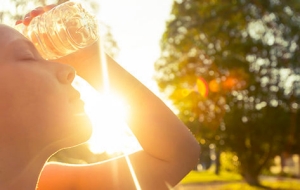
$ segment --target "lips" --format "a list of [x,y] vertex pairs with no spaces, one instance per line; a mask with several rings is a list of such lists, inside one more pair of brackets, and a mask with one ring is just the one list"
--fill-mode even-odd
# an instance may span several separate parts
[[84,103],[80,97],[80,93],[76,90],[73,91],[75,92],[73,92],[71,97],[70,97],[69,101],[74,107],[76,111],[76,113],[83,113],[85,111],[84,108],[85,103],[84,105]]
[[70,103],[77,102],[75,101],[81,100],[80,97],[80,93],[76,90],[74,90],[69,100]]

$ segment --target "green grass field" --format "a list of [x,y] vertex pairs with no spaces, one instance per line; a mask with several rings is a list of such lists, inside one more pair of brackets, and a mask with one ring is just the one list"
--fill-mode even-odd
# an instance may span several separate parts
[[242,177],[238,174],[226,172],[220,172],[220,175],[215,175],[213,171],[205,171],[199,172],[195,171],[191,171],[181,182],[183,184],[195,183],[208,182],[230,182],[241,181],[242,179]]
[[[220,172],[220,175],[215,175],[213,171],[205,171],[199,172],[195,171],[191,171],[181,182],[181,184],[202,183],[224,182],[224,186],[223,184],[221,188],[218,188],[218,190],[263,190],[263,188],[254,187],[250,186],[244,182],[242,178],[239,174],[226,172]],[[282,179],[276,177],[271,180],[267,178],[262,178],[261,183],[266,186],[270,189],[283,190],[300,190],[300,180],[290,179],[286,178]]]

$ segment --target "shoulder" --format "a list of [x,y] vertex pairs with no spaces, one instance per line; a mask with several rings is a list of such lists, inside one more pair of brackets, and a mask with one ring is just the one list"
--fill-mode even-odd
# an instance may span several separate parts
[[70,164],[65,164],[53,162],[46,164],[40,176],[38,186],[38,190],[62,190],[71,189],[75,190],[94,189],[100,190],[101,189],[118,189],[121,187],[128,186],[128,183],[132,185],[130,177],[125,175],[130,172],[128,172],[128,168],[126,162],[124,158],[118,158],[113,160],[91,164],[76,165]]
[[76,174],[73,170],[75,169],[75,166],[71,165],[52,162],[46,164],[41,172],[38,184],[38,190],[50,190],[57,189],[55,190],[66,189],[73,189],[74,182],[76,178]]

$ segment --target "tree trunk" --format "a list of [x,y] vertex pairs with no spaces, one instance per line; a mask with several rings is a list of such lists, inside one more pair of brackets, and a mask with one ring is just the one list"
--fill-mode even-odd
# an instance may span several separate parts
[[220,154],[221,154],[219,150],[216,150],[216,156],[215,163],[216,167],[215,170],[215,174],[218,175],[220,174],[220,169],[221,165],[220,158]]
[[255,173],[248,170],[245,171],[244,172],[243,170],[242,175],[244,179],[249,185],[254,186],[261,186],[261,185],[258,178],[258,174],[253,174]]

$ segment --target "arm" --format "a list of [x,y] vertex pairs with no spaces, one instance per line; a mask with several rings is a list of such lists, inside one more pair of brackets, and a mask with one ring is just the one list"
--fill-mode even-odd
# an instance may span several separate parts
[[[167,189],[166,183],[172,186],[176,185],[196,164],[198,160],[199,148],[198,144],[187,128],[173,113],[164,103],[142,84],[125,70],[111,58],[107,56],[107,65],[110,84],[110,87],[124,98],[130,106],[130,115],[128,121],[128,125],[136,136],[144,150],[130,155],[129,157],[142,189]],[[111,161],[87,166],[69,167],[69,171],[74,170],[70,173],[77,173],[78,175],[75,181],[82,181],[76,186],[84,189],[119,189],[116,187],[123,187],[120,189],[135,189],[132,182],[132,178],[127,165],[125,158],[119,158]],[[86,50],[77,53],[76,59],[72,59],[73,55],[65,57],[59,61],[73,65],[79,74],[89,82],[97,89],[101,89],[101,72],[102,70],[99,57],[97,43]],[[100,177],[97,181],[95,176]],[[83,181],[77,179],[85,179]]]
[[[130,106],[130,115],[127,122],[132,131],[142,146],[143,150],[129,155],[129,159],[132,165],[140,185],[142,189],[168,189],[166,185],[174,186],[195,166],[198,160],[199,146],[194,138],[187,128],[160,99],[112,59],[108,56],[106,56],[108,73],[111,88],[119,94],[123,96],[123,98]],[[46,165],[41,175],[38,187],[39,190],[54,189],[106,189],[136,189],[127,163],[125,157],[121,157],[110,161],[89,165],[79,166],[60,164],[50,164]],[[99,47],[97,42],[94,45],[55,61],[72,65],[80,76],[87,80],[90,84],[100,91],[103,89],[101,58],[99,55]]]

